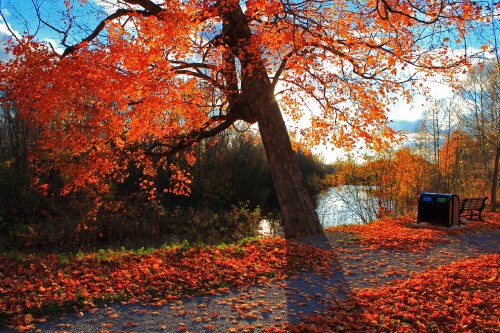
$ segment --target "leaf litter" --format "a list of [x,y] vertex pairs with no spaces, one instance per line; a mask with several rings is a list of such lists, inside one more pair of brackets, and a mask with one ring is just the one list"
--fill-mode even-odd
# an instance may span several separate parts
[[[359,332],[365,331],[440,332],[494,332],[499,326],[499,257],[498,250],[500,214],[486,213],[486,222],[472,222],[460,230],[432,229],[432,235],[425,229],[411,229],[407,218],[382,220],[370,225],[341,228],[327,231],[331,249],[313,248],[304,244],[276,239],[257,240],[224,248],[163,249],[147,254],[119,253],[93,254],[62,260],[55,256],[14,258],[6,254],[0,257],[0,312],[6,326],[22,331],[58,331],[77,332],[81,330],[76,319],[55,329],[55,321],[42,311],[47,304],[60,306],[60,311],[78,310],[78,321],[101,315],[97,321],[110,327],[100,327],[99,331],[120,332],[176,331],[181,332],[328,332],[332,331]],[[131,307],[131,316],[122,314],[123,303]],[[75,294],[73,303],[63,303]],[[167,309],[171,318],[165,318]]]

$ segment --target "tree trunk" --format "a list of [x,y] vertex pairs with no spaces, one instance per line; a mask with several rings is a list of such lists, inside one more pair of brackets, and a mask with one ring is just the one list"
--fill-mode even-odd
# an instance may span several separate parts
[[278,104],[274,96],[272,85],[260,81],[260,85],[254,85],[246,91],[252,103],[252,108],[256,114],[260,132],[280,206],[284,230],[286,238],[319,234],[323,231],[305,182],[295,159],[289,136]]
[[492,211],[496,211],[497,207],[497,197],[496,195],[498,187],[499,162],[500,158],[500,147],[497,147],[495,157],[494,167],[492,179],[491,196],[490,206]]

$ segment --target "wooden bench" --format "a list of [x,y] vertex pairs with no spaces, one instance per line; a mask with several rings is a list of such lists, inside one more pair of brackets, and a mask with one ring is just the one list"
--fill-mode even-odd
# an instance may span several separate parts
[[468,220],[469,219],[473,219],[474,216],[477,216],[479,220],[483,221],[482,216],[481,218],[481,213],[485,207],[485,203],[488,198],[489,197],[474,197],[470,198],[465,198],[461,201],[460,206],[460,210],[459,212],[460,216],[464,213],[468,212],[469,214]]

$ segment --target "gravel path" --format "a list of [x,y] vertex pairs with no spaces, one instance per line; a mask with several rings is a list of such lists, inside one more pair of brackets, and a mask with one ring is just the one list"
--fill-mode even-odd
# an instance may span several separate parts
[[[295,322],[303,315],[319,312],[333,299],[345,297],[353,288],[376,287],[396,279],[405,279],[415,272],[437,267],[464,258],[489,253],[500,253],[500,229],[494,232],[480,232],[457,235],[446,235],[447,241],[439,243],[426,251],[410,253],[402,251],[379,250],[375,251],[362,247],[352,234],[327,232],[326,236],[317,236],[301,240],[315,246],[330,248],[337,253],[337,259],[331,263],[331,276],[325,276],[310,272],[305,272],[283,281],[274,281],[268,285],[243,288],[216,295],[178,299],[161,306],[134,304],[122,305],[114,304],[88,312],[76,314],[69,314],[38,324],[36,332],[110,332],[259,332],[264,327],[287,321]],[[0,330],[3,333],[15,331]]]

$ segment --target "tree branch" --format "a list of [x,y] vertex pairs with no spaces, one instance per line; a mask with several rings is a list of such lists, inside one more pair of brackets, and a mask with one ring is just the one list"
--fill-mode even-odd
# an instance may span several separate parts
[[[238,119],[231,117],[213,117],[205,122],[198,130],[194,130],[187,135],[179,139],[178,143],[174,145],[171,145],[158,142],[154,143],[144,151],[146,155],[161,157],[169,157],[199,142],[204,139],[215,136],[230,127]],[[222,122],[216,126],[210,129],[208,129],[211,123],[217,119],[226,119]],[[156,148],[160,148],[161,147],[167,147],[167,149],[160,152],[155,152]]]
[[104,29],[108,23],[118,18],[129,15],[135,14],[139,14],[143,16],[150,16],[154,14],[146,11],[141,10],[123,9],[118,9],[117,11],[111,14],[99,23],[90,35],[85,38],[80,42],[78,44],[67,47],[64,51],[61,57],[64,57],[69,54],[81,48],[88,43],[98,36]]
[[150,13],[150,15],[156,15],[160,14],[163,10],[161,6],[157,4],[150,0],[121,0],[124,2],[131,5],[136,5],[140,6]]
[[[445,8],[445,1],[441,1],[437,14],[435,14],[433,19],[429,20],[423,20],[415,16],[411,15],[399,10],[394,9],[393,7],[388,4],[387,0],[377,0],[377,12],[383,20],[387,20],[389,17],[389,13],[397,14],[403,16],[420,23],[429,25],[437,22]],[[431,16],[426,12],[422,11],[421,9],[416,7],[411,1],[408,1],[411,7],[417,11],[425,16]],[[383,6],[383,16],[379,8],[380,7],[379,3],[382,2]]]
[[289,53],[285,55],[280,65],[273,78],[272,83],[273,88],[274,90],[276,86],[282,73],[285,71],[288,60],[294,52],[295,51],[290,51]]

